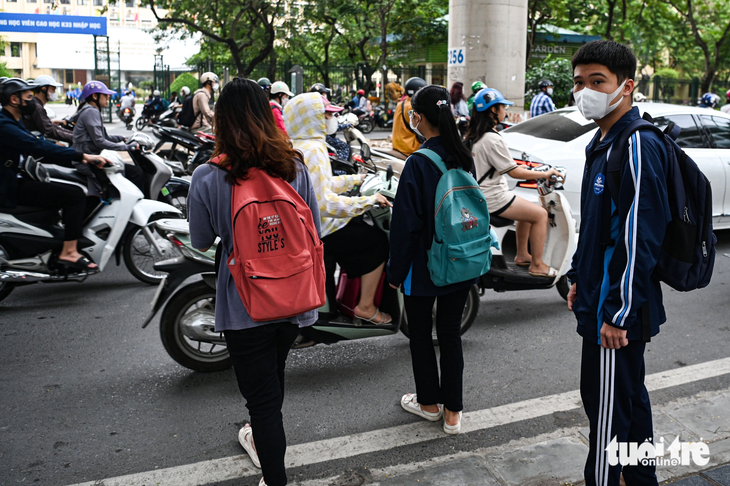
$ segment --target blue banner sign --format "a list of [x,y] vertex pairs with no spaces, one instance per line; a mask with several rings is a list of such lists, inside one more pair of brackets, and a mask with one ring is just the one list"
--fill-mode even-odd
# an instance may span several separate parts
[[0,13],[0,32],[56,33],[61,34],[78,34],[107,35],[107,17],[101,17],[57,15],[39,14],[28,14]]

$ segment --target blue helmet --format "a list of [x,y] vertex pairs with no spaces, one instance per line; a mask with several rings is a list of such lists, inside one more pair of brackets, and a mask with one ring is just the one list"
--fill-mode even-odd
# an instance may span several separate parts
[[715,108],[720,102],[720,98],[717,94],[711,93],[706,93],[701,97],[700,102],[706,106],[711,108]]
[[487,110],[492,106],[498,104],[509,105],[513,105],[514,103],[505,99],[501,92],[492,88],[484,88],[478,92],[474,100],[474,109],[479,112],[483,112]]

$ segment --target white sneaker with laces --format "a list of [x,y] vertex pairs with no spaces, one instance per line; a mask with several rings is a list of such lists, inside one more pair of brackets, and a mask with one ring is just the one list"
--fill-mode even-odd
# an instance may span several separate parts
[[423,418],[429,421],[435,422],[441,419],[443,411],[441,406],[439,405],[439,412],[430,412],[424,411],[419,403],[418,403],[416,394],[407,394],[402,397],[400,402],[403,409],[407,411]]
[[238,437],[240,443],[251,459],[253,463],[257,468],[261,468],[260,462],[256,451],[254,445],[251,425],[247,423],[244,427],[240,429]]

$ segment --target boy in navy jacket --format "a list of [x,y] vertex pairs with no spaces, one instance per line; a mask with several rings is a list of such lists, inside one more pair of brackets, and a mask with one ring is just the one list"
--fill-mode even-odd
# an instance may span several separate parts
[[567,303],[578,321],[577,331],[583,338],[581,374],[581,395],[590,423],[590,450],[584,473],[587,486],[602,485],[618,486],[622,474],[627,485],[656,485],[655,465],[619,465],[606,450],[612,441],[641,443],[654,440],[649,396],[644,383],[645,370],[644,357],[645,342],[659,332],[659,325],[666,321],[660,284],[652,275],[662,244],[670,215],[665,175],[667,155],[663,140],[651,131],[637,131],[632,134],[622,163],[617,208],[608,192],[606,164],[614,141],[629,124],[640,117],[638,109],[631,104],[637,60],[628,47],[612,41],[594,41],[582,46],[572,59],[576,104],[584,116],[595,121],[600,129],[586,149],[586,164],[582,182],[580,239],[568,277],[572,284]]

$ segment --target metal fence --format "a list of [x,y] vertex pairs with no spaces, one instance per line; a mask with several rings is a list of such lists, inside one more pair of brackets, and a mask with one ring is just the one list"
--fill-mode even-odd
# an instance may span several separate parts
[[[656,75],[654,76],[642,76],[637,79],[637,90],[646,96],[648,100],[656,102],[662,102],[674,104],[691,105],[697,105],[699,99],[703,94],[700,89],[701,82],[699,78],[695,77],[691,79],[679,79],[663,78],[660,76]],[[719,94],[724,102],[724,94],[730,87],[730,80],[715,80],[710,91]]]

